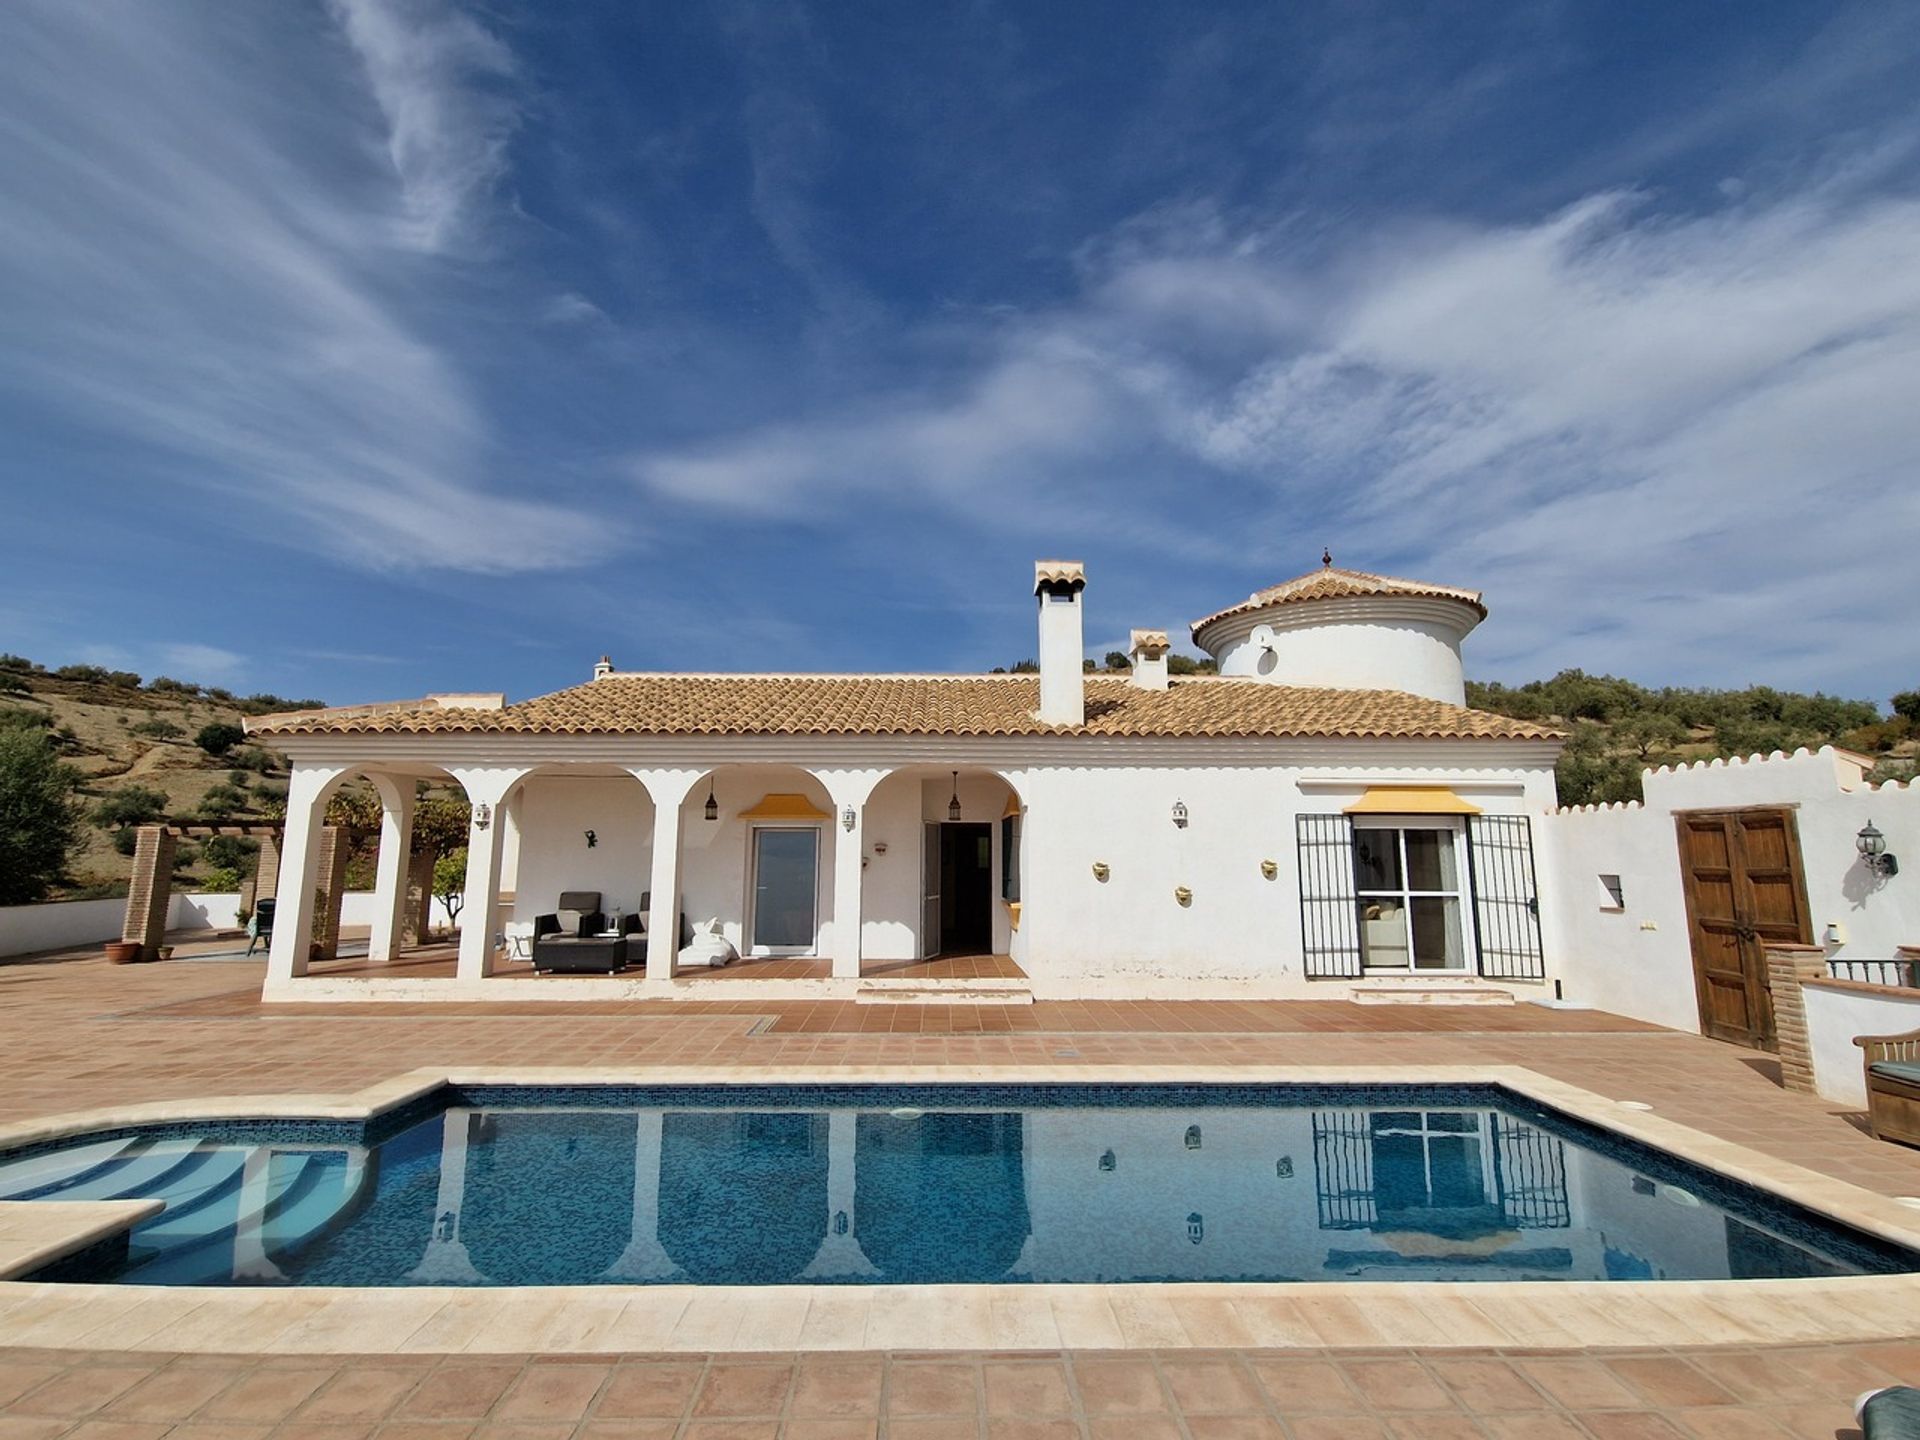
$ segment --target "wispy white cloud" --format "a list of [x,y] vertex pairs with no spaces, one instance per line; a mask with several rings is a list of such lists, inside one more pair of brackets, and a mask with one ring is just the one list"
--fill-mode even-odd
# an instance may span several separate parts
[[542,309],[541,318],[544,323],[555,325],[602,325],[610,323],[609,318],[599,306],[580,293],[569,291],[552,297]]
[[447,250],[461,238],[475,205],[486,198],[508,171],[508,145],[519,122],[518,106],[507,84],[517,74],[512,53],[498,38],[470,16],[438,0],[328,0],[363,69],[371,91],[386,120],[388,156],[402,187],[405,219],[400,232],[406,242],[427,251]]
[[[429,338],[419,309],[434,290],[433,261],[391,245],[391,183],[362,163],[370,133],[353,127],[353,59],[341,44],[336,67],[312,65],[315,48],[283,11],[127,4],[78,7],[24,1],[0,11],[0,86],[10,98],[0,124],[9,177],[0,197],[0,306],[21,342],[0,347],[0,385],[94,434],[132,438],[143,489],[179,489],[265,541],[319,549],[364,565],[510,572],[575,564],[587,541],[617,541],[608,525],[549,501],[502,494],[484,484],[495,457],[487,420],[455,361]],[[394,87],[453,88],[462,64],[505,64],[467,22],[428,23],[421,5],[384,28],[369,0],[343,6],[365,51],[388,56]],[[431,158],[457,104],[392,100],[404,151],[435,235],[453,223],[461,195],[485,167]],[[412,35],[429,53],[412,69],[398,57]]]
[[180,671],[176,678],[189,678],[203,682],[229,679],[244,671],[248,664],[248,657],[223,647],[197,642],[175,642],[160,645],[155,652],[156,660],[169,672]]
[[[1877,604],[1911,610],[1920,592],[1907,552],[1920,526],[1920,416],[1911,403],[1920,363],[1920,203],[1865,187],[1847,166],[1794,192],[1732,198],[1710,213],[1663,212],[1652,196],[1603,192],[1526,224],[1408,223],[1302,250],[1284,243],[1297,228],[1233,229],[1205,211],[1167,217],[1090,250],[1077,303],[1007,320],[969,338],[987,357],[949,396],[900,395],[848,414],[635,460],[641,483],[683,502],[759,513],[853,504],[878,489],[996,526],[1007,479],[1094,467],[1108,475],[1107,505],[1082,515],[1083,533],[1123,508],[1157,548],[1216,545],[1255,565],[1247,536],[1326,535],[1350,564],[1413,567],[1488,589],[1497,617],[1479,654],[1507,670],[1578,664],[1660,674],[1844,682],[1874,657],[1835,652],[1871,574]],[[1255,488],[1249,531],[1219,535],[1216,513],[1154,475],[1169,464]]]

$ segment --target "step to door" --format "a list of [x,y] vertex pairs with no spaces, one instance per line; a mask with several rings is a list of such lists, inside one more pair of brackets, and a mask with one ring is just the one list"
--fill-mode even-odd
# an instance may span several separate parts
[[989,984],[974,982],[901,982],[863,983],[854,996],[856,1004],[927,1005],[1030,1005],[1034,1003],[1031,988],[1021,984]]
[[1349,998],[1356,1003],[1367,1004],[1490,1005],[1511,1005],[1516,1002],[1512,992],[1498,987],[1472,981],[1434,981],[1422,979],[1383,978],[1356,984],[1349,989]]

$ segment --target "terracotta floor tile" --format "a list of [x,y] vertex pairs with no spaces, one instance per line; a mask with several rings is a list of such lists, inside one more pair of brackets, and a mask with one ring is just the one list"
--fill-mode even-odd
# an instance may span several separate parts
[[1779,1440],[1788,1433],[1767,1411],[1740,1407],[1713,1407],[1704,1409],[1673,1411],[1669,1415],[1683,1432],[1700,1440]]
[[611,1366],[537,1365],[526,1368],[491,1411],[488,1420],[494,1423],[578,1421],[586,1414],[602,1386],[611,1378]]
[[1080,1440],[1081,1432],[1079,1422],[1065,1417],[1045,1418],[991,1417],[987,1423],[988,1440]]
[[1242,1368],[1231,1360],[1204,1361],[1169,1358],[1161,1363],[1161,1373],[1179,1409],[1186,1415],[1210,1413],[1263,1413],[1266,1407],[1259,1388]]
[[696,1360],[666,1363],[624,1364],[617,1367],[603,1389],[593,1413],[596,1419],[678,1419],[686,1412],[704,1372],[704,1365]]
[[157,1366],[151,1364],[143,1366],[98,1366],[65,1370],[8,1403],[12,1412],[22,1415],[81,1418],[101,1409],[153,1374]]
[[1066,1366],[1057,1360],[1029,1363],[989,1363],[983,1367],[986,1409],[989,1417],[1050,1417],[1071,1415],[1075,1407],[1069,1390]]
[[797,1418],[788,1420],[781,1430],[782,1440],[876,1440],[880,1423],[876,1415],[860,1417]]
[[1180,1427],[1170,1414],[1104,1414],[1087,1416],[1089,1440],[1182,1440]]
[[1476,1413],[1499,1413],[1543,1409],[1552,1403],[1509,1362],[1500,1358],[1458,1357],[1442,1353],[1426,1356],[1428,1368],[1453,1395],[1464,1410]]
[[393,1369],[355,1366],[337,1375],[305,1402],[295,1414],[295,1420],[334,1422],[361,1420],[377,1421],[386,1417],[422,1379],[419,1368]]
[[781,1428],[780,1421],[768,1419],[718,1421],[706,1420],[690,1422],[680,1430],[680,1440],[778,1440]]
[[1734,1403],[1734,1396],[1722,1385],[1684,1359],[1676,1356],[1632,1356],[1610,1358],[1604,1362],[1608,1369],[1638,1395],[1643,1403],[1657,1407],[1703,1406]]
[[1250,1367],[1276,1409],[1291,1420],[1294,1415],[1355,1413],[1365,1409],[1364,1401],[1348,1382],[1340,1366],[1330,1361],[1307,1359],[1277,1359],[1261,1358],[1250,1361]]
[[1168,1408],[1160,1379],[1150,1360],[1142,1357],[1137,1359],[1086,1361],[1076,1362],[1073,1366],[1075,1380],[1085,1412],[1089,1415],[1116,1413],[1139,1414],[1162,1412]]
[[520,1373],[522,1366],[518,1360],[504,1363],[468,1364],[445,1364],[423,1378],[415,1389],[399,1401],[393,1413],[396,1418],[410,1420],[477,1420],[486,1415]]
[[1649,1410],[1579,1411],[1579,1419],[1598,1440],[1684,1440],[1685,1433],[1663,1414]]
[[1287,1423],[1295,1440],[1387,1440],[1388,1433],[1382,1420],[1364,1415],[1323,1415],[1288,1417]]
[[693,1402],[692,1416],[701,1420],[725,1418],[746,1419],[777,1418],[784,1412],[795,1369],[791,1364],[767,1364],[722,1362],[713,1364],[706,1373]]
[[1478,1421],[1471,1416],[1456,1412],[1435,1412],[1406,1412],[1386,1417],[1388,1431],[1394,1440],[1480,1440],[1485,1434]]
[[1416,1360],[1346,1361],[1341,1367],[1349,1383],[1373,1409],[1380,1411],[1429,1411],[1454,1409],[1455,1403],[1451,1393]]
[[971,1365],[915,1362],[891,1365],[888,1376],[887,1411],[888,1416],[973,1416],[980,1411],[980,1399],[975,1369]]
[[868,1417],[879,1415],[886,1368],[881,1357],[803,1362],[798,1369],[788,1414],[796,1418]]
[[1632,1406],[1637,1403],[1637,1397],[1596,1358],[1574,1357],[1525,1357],[1515,1361],[1516,1368],[1557,1403],[1571,1409]]
[[277,1422],[286,1418],[331,1376],[332,1371],[317,1369],[260,1369],[244,1375],[200,1409],[194,1418],[203,1422],[231,1422],[248,1423]]
[[973,1417],[905,1417],[889,1418],[887,1425],[889,1440],[978,1440],[978,1421]]

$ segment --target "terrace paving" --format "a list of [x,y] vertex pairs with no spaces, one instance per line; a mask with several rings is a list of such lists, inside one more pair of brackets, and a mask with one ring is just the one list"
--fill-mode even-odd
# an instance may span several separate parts
[[[1873,1384],[1920,1381],[1920,1317],[1900,1313],[1881,1344],[1572,1352],[1370,1349],[787,1355],[566,1356],[236,1356],[0,1349],[0,1440],[51,1440],[57,1436],[336,1436],[652,1436],[702,1440],[972,1437],[976,1440],[1243,1440],[1349,1436],[1829,1436],[1846,1433],[1850,1397]],[[1920,1195],[1920,1153],[1872,1141],[1839,1106],[1780,1090],[1771,1057],[1597,1013],[1539,1007],[1360,1006],[1340,1002],[1042,1003],[1020,1008],[730,1002],[261,1005],[261,961],[209,960],[114,968],[89,954],[0,961],[0,1121],[176,1097],[351,1091],[419,1066],[652,1066],[1308,1065],[1337,1066],[1516,1064],[1611,1098],[1645,1101],[1666,1119],[1889,1195]]]

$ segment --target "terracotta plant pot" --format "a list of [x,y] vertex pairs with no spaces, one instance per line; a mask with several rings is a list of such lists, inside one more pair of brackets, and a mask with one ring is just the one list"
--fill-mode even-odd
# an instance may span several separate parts
[[172,957],[175,947],[171,946],[161,946],[157,953],[157,959],[163,962],[168,960]]
[[107,942],[104,947],[106,958],[110,963],[119,964],[135,963],[140,960],[143,947],[139,942]]

